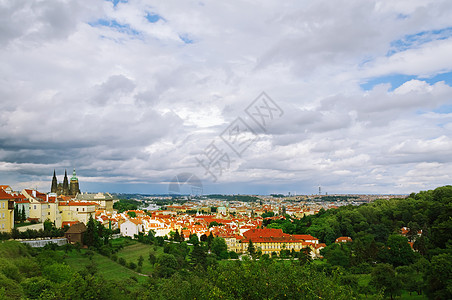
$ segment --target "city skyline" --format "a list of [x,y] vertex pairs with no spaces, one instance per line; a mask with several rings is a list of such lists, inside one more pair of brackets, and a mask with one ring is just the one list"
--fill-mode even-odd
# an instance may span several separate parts
[[450,184],[452,161],[452,59],[452,8],[447,1],[398,1],[394,3],[375,1],[294,1],[257,3],[250,1],[219,3],[209,1],[152,3],[148,1],[98,1],[86,3],[68,1],[48,2],[26,1],[4,2],[0,6],[4,26],[0,33],[2,80],[0,84],[0,184],[10,185],[14,189],[33,188],[50,193],[53,170],[61,182],[65,170],[76,170],[82,192],[166,194],[172,181],[181,174],[191,174],[200,179],[204,194],[265,194],[278,193],[317,194],[319,185],[330,194],[406,194]]

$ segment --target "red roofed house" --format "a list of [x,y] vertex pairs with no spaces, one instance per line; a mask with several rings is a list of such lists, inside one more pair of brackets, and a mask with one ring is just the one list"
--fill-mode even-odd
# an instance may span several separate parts
[[84,231],[85,233],[87,229],[84,223],[78,222],[77,223],[72,225],[65,233],[65,236],[69,243],[74,244],[78,243],[83,246],[83,237]]
[[0,185],[0,189],[2,189],[9,194],[13,194],[13,192],[12,188],[8,185]]
[[40,222],[44,222],[45,220],[50,219],[50,206],[47,200],[47,195],[39,192],[35,190],[25,189],[21,193],[30,202],[29,217],[37,220]]
[[11,232],[11,231],[14,226],[14,196],[13,196],[8,193],[3,189],[0,189],[0,232]]
[[120,232],[122,236],[128,236],[133,238],[134,236],[139,234],[139,232],[144,232],[144,226],[142,223],[141,219],[137,218],[131,218],[126,221],[120,225]]
[[335,242],[336,243],[341,243],[352,242],[352,238],[350,237],[340,237],[336,239]]
[[243,233],[244,238],[241,242],[242,246],[242,252],[247,252],[249,241],[252,241],[256,249],[260,249],[263,254],[271,254],[273,251],[279,254],[281,250],[292,250],[299,251],[305,247],[310,247],[315,251],[315,245],[318,245],[318,240],[310,235],[292,235],[283,233],[281,229],[273,229],[266,228],[262,229],[252,229]]
[[30,202],[26,197],[21,194],[19,194],[15,199],[15,207],[17,207],[20,214],[23,210],[25,213],[25,219],[28,219],[30,216]]

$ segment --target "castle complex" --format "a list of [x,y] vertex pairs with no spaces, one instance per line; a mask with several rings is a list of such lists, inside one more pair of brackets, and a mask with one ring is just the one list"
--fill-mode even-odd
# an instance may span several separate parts
[[53,175],[51,187],[51,193],[54,193],[58,195],[62,195],[75,197],[76,195],[80,193],[78,178],[76,176],[75,168],[73,171],[73,175],[70,180],[70,183],[68,180],[67,176],[67,172],[65,169],[65,174],[64,176],[63,183],[58,183],[56,176],[55,169]]

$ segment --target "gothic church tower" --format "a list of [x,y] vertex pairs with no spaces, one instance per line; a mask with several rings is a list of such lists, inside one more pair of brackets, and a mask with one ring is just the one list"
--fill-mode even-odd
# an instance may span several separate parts
[[70,195],[75,197],[78,193],[80,193],[78,178],[76,177],[76,173],[74,168],[73,170],[73,175],[71,178],[70,182],[70,186],[69,193]]
[[57,193],[58,191],[58,184],[56,176],[55,169],[54,172],[52,180],[51,189],[51,193]]
[[65,170],[65,173],[63,183],[63,187],[62,194],[65,195],[69,195],[69,187],[67,175],[67,170]]

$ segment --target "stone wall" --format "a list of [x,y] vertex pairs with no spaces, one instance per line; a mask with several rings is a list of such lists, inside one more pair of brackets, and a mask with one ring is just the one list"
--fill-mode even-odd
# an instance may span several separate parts
[[54,239],[46,239],[26,240],[19,240],[19,242],[30,245],[32,247],[43,247],[48,244],[50,243],[54,243],[60,246],[67,244],[67,239],[65,238],[56,238]]
[[20,232],[24,232],[29,229],[31,230],[35,230],[39,231],[40,229],[44,229],[44,225],[43,223],[39,223],[37,224],[33,224],[25,226],[19,227],[17,227],[18,231]]

